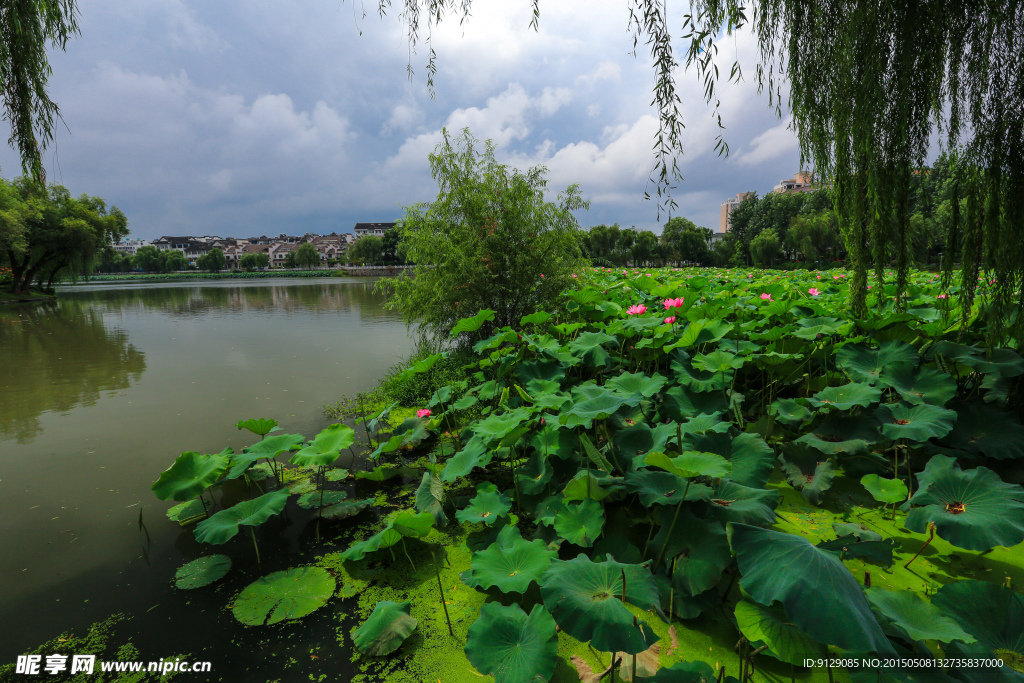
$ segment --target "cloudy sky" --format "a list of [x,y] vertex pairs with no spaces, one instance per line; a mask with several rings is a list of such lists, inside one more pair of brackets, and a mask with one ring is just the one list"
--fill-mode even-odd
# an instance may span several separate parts
[[[432,32],[438,67],[433,100],[426,86],[426,51],[411,55],[401,22],[395,15],[380,19],[372,0],[363,5],[337,0],[200,2],[196,0],[80,0],[82,35],[52,56],[51,96],[60,104],[65,122],[46,156],[47,179],[117,204],[128,216],[133,238],[188,234],[234,236],[351,230],[355,222],[395,221],[405,205],[433,199],[436,193],[427,158],[440,139],[440,130],[468,127],[477,138],[494,140],[500,160],[521,168],[545,164],[553,192],[578,182],[592,209],[577,215],[583,227],[612,222],[660,232],[656,202],[643,199],[652,165],[657,112],[650,106],[654,74],[646,50],[632,57],[626,1],[604,0],[570,3],[541,0],[540,32],[530,29],[530,2],[475,3],[473,16],[461,27],[456,16]],[[800,169],[795,138],[750,81],[720,89],[730,158],[720,158],[714,150],[717,129],[695,73],[681,73],[685,136],[681,167],[685,180],[675,192],[680,214],[717,231],[719,206],[725,198],[746,189],[764,193]],[[742,32],[721,45],[724,71],[736,55],[752,74],[756,45]],[[0,154],[0,168],[7,179],[21,172],[17,155],[7,147]],[[678,38],[685,7],[668,8]]]

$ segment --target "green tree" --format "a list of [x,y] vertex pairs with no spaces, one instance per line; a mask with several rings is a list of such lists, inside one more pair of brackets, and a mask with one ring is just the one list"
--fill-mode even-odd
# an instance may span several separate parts
[[298,247],[295,251],[295,261],[298,266],[311,269],[319,267],[321,263],[321,258],[315,247],[312,243],[306,242]]
[[[367,265],[373,265],[380,264],[384,258],[384,240],[381,236],[368,235],[358,239],[350,250],[350,259],[356,262]],[[397,228],[392,228],[389,232],[395,232]]]
[[0,178],[0,185],[8,185],[0,194],[0,222],[7,226],[4,230],[6,247],[4,258],[10,265],[12,273],[12,290],[25,293],[33,282],[49,287],[59,277],[74,277],[89,270],[103,247],[128,235],[128,218],[116,207],[108,207],[101,198],[84,195],[74,199],[63,185],[51,185],[45,188],[23,177],[11,184]]
[[830,211],[816,214],[801,214],[793,219],[784,241],[785,247],[793,252],[797,252],[805,259],[809,261],[818,261],[822,259],[837,260],[842,254],[842,242],[837,219],[834,212]]
[[[240,260],[239,265],[247,271],[253,271],[257,269],[265,268],[269,263],[269,254],[261,252],[250,252],[243,255]],[[285,267],[293,267],[288,265],[288,257],[292,255],[290,251],[285,257]]]
[[617,223],[610,226],[602,225],[591,227],[583,236],[590,258],[598,260],[604,265],[612,265],[618,261],[618,243],[621,231]]
[[654,256],[658,241],[657,237],[652,231],[642,231],[637,234],[636,239],[631,249],[631,253],[634,263],[639,266],[643,266],[648,265]]
[[226,261],[222,250],[218,248],[214,248],[197,259],[197,267],[212,273],[218,272],[224,268]]
[[755,266],[771,266],[778,259],[781,254],[781,242],[774,228],[767,228],[759,233],[751,242],[750,247],[750,252]]
[[161,252],[154,246],[148,245],[139,248],[133,257],[132,261],[135,268],[145,272],[159,272],[164,269],[161,260]]
[[[283,267],[288,268],[297,268],[298,266],[296,260],[295,251],[289,251],[285,256],[283,260]],[[268,264],[269,262],[269,256],[265,254],[263,255],[267,257]]]
[[183,252],[175,249],[168,249],[160,252],[160,264],[158,270],[161,272],[174,272],[189,269],[190,264]]
[[381,253],[381,259],[384,264],[395,265],[404,263],[405,259],[405,251],[401,241],[401,235],[400,231],[390,229],[385,231],[382,238]]
[[681,216],[676,216],[669,219],[663,227],[661,237],[661,242],[667,246],[676,259],[677,265],[681,265],[682,255],[680,249],[680,241],[682,233],[686,229],[695,229],[696,225],[691,221]]
[[414,277],[382,279],[380,287],[390,295],[387,307],[401,311],[408,323],[417,323],[422,335],[446,340],[456,321],[485,309],[495,310],[495,319],[480,332],[506,325],[518,324],[521,317],[538,309],[556,308],[562,292],[573,287],[572,275],[587,265],[579,247],[579,226],[572,212],[590,207],[574,184],[559,194],[557,203],[545,201],[546,169],[538,166],[523,172],[496,162],[493,143],[487,140],[481,152],[467,128],[453,141],[444,129],[443,141],[429,157],[431,169],[439,188],[435,202],[407,207],[401,225],[410,260],[417,264]]

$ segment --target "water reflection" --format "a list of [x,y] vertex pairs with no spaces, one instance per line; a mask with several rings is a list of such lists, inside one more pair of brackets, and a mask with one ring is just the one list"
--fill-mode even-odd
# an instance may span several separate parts
[[87,302],[71,299],[29,307],[13,306],[0,311],[0,439],[14,439],[23,444],[31,442],[42,432],[39,417],[46,411],[66,412],[79,405],[93,405],[103,392],[127,388],[141,376],[146,367],[145,354],[131,343],[125,330],[108,327],[101,312]]

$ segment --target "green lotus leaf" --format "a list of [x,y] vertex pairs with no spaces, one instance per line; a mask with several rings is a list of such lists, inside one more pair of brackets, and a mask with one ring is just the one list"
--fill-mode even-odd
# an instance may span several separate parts
[[246,429],[255,434],[262,437],[275,430],[278,424],[276,420],[264,418],[252,419],[240,421],[235,425],[239,430]]
[[300,467],[326,467],[336,461],[342,449],[346,449],[355,442],[355,431],[347,425],[331,425],[315,436],[310,443],[287,461]]
[[495,312],[489,309],[485,309],[478,312],[475,316],[467,318],[460,319],[452,329],[451,336],[454,337],[463,332],[476,332],[486,322],[494,320]]
[[902,438],[917,442],[925,442],[932,438],[940,438],[948,434],[957,418],[957,412],[937,406],[923,403],[911,406],[904,404],[882,404],[875,413],[880,423],[883,435],[893,440]]
[[190,501],[180,503],[167,510],[166,514],[169,520],[173,521],[177,521],[183,526],[197,519],[206,517],[206,508],[203,502],[199,497]]
[[452,406],[455,410],[466,410],[477,404],[479,400],[476,396],[470,395],[466,395],[453,403]]
[[[663,667],[652,677],[644,679],[641,683],[708,683],[718,680],[719,675],[712,666],[704,662],[680,662],[668,667]],[[723,679],[725,683],[738,683],[738,679],[728,676]]]
[[585,422],[596,419],[603,420],[609,417],[623,406],[629,404],[632,399],[611,392],[607,392],[600,396],[576,403],[567,411],[565,415],[575,415]]
[[763,487],[774,471],[776,458],[773,450],[759,435],[744,432],[732,439],[728,459],[732,466],[732,470],[729,476],[735,482],[742,485],[755,488]]
[[227,574],[231,567],[231,558],[221,554],[217,554],[199,558],[184,565],[177,570],[174,579],[175,588],[186,590],[198,588],[212,584]]
[[297,502],[299,506],[308,509],[314,509],[334,505],[344,500],[347,496],[346,491],[313,491],[300,496]]
[[873,384],[877,383],[883,370],[898,364],[907,364],[914,366],[919,365],[919,354],[914,347],[904,342],[895,340],[883,342],[876,350],[861,344],[847,344],[837,352],[836,357],[837,364],[850,376],[853,381]]
[[427,407],[432,409],[439,406],[443,409],[446,404],[450,404],[453,393],[453,387],[450,385],[446,385],[433,392],[433,393],[427,403]]
[[282,453],[297,449],[304,442],[304,437],[300,434],[282,434],[264,438],[258,442],[244,449],[243,453],[234,455],[232,463],[232,468],[226,479],[234,479],[240,476],[260,458],[272,460]]
[[519,323],[523,326],[530,324],[541,325],[547,322],[554,314],[544,311],[539,311],[522,317]]
[[477,467],[485,467],[490,463],[493,453],[488,447],[485,441],[479,437],[475,436],[464,444],[463,448],[448,460],[445,467],[440,476],[443,482],[450,483],[461,477],[466,476]]
[[607,473],[612,473],[614,469],[609,461],[605,457],[602,452],[597,449],[585,433],[581,433],[579,437],[580,443],[588,459],[601,470]]
[[603,487],[609,483],[609,479],[601,479],[586,470],[581,470],[568,482],[563,490],[562,497],[565,502],[589,499],[600,501],[609,496],[612,491]]
[[1013,414],[1007,411],[994,409],[979,400],[955,405],[957,415],[956,424],[945,440],[950,446],[976,454],[1002,460],[1009,459],[1024,458],[1024,428]]
[[961,640],[968,643],[977,641],[974,637],[964,631],[955,620],[944,615],[938,606],[921,598],[916,592],[907,590],[888,590],[878,587],[872,587],[865,592],[871,605],[884,629],[911,642],[922,640],[934,640],[945,643],[955,640]]
[[833,455],[842,453],[855,454],[865,451],[869,445],[879,439],[879,431],[877,423],[873,418],[832,413],[823,422],[795,440],[794,443],[803,443],[826,455]]
[[317,486],[311,481],[307,479],[297,479],[289,482],[286,490],[291,495],[304,495],[314,492],[318,490]]
[[575,357],[581,359],[583,363],[590,367],[602,367],[607,365],[611,358],[603,346],[605,344],[617,344],[617,338],[601,332],[585,332],[568,344],[568,350]]
[[531,410],[527,408],[518,408],[501,414],[492,414],[473,425],[473,430],[476,436],[486,444],[501,440],[507,436],[514,430],[526,424],[531,415]]
[[397,427],[393,430],[393,437],[402,436],[400,447],[415,447],[430,436],[430,432],[427,428],[427,418],[422,418],[412,417],[405,420]]
[[[732,556],[723,524],[714,518],[704,519],[695,516],[687,509],[682,510],[674,527],[671,523],[676,511],[671,509],[663,509],[658,512],[659,520],[658,533],[649,541],[647,556],[658,557],[662,547],[666,548],[663,560],[665,568],[675,567],[671,577],[677,590],[683,590],[692,597],[718,584],[723,570],[732,562]],[[671,526],[672,536],[667,535]]]
[[726,433],[731,427],[731,423],[721,420],[720,416],[716,414],[699,414],[692,417],[680,425],[680,430],[684,436],[689,435],[713,433]]
[[894,650],[877,623],[859,584],[838,558],[830,553],[816,548],[804,537],[734,523],[731,540],[741,574],[740,584],[755,601],[767,606],[778,600],[796,626],[823,645],[835,645],[848,650],[894,655]]
[[842,411],[849,410],[856,406],[867,407],[881,399],[881,389],[870,384],[853,382],[840,386],[829,387],[812,396],[809,401],[812,405],[817,407],[828,406]]
[[187,501],[195,498],[219,480],[227,469],[230,461],[230,453],[207,455],[186,451],[179,456],[171,467],[164,471],[152,486],[153,493],[161,500],[173,499],[179,501]]
[[579,446],[579,442],[575,435],[569,430],[563,429],[552,420],[548,420],[546,426],[532,433],[529,439],[529,445],[538,452],[550,456],[555,456],[563,460],[575,457]]
[[420,538],[428,535],[432,528],[434,520],[432,514],[428,512],[421,512],[417,513],[410,510],[406,510],[398,513],[393,519],[390,526],[402,535],[402,536]]
[[369,553],[394,546],[402,541],[402,537],[424,537],[430,532],[433,522],[433,516],[428,512],[415,513],[407,510],[398,513],[384,529],[363,541],[354,543],[346,550],[339,555],[340,559],[347,561],[357,561],[363,559]]
[[526,495],[537,495],[543,493],[554,472],[548,459],[541,452],[535,452],[528,460],[524,466],[517,468],[515,473],[520,492]]
[[642,373],[624,373],[606,381],[605,386],[615,392],[628,397],[637,394],[650,398],[659,392],[664,386],[668,380],[663,376],[657,373],[646,375]]
[[448,521],[444,509],[445,492],[443,484],[435,471],[429,471],[424,473],[415,495],[415,509],[419,512],[428,512],[433,516],[435,526],[444,526]]
[[778,420],[786,424],[793,425],[799,425],[811,418],[813,414],[807,407],[800,402],[803,399],[781,399],[773,401],[769,407],[769,412],[775,416]]
[[831,459],[825,459],[811,464],[802,459],[788,459],[783,469],[789,482],[800,491],[802,496],[816,505],[820,503],[825,492],[831,487],[835,472]]
[[1019,663],[1024,656],[1024,597],[1012,589],[985,581],[971,580],[962,580],[942,585],[931,599],[933,605],[976,639],[977,643],[967,650],[976,656],[1002,652],[1012,653]]
[[311,613],[325,604],[334,592],[336,584],[334,579],[326,570],[316,567],[301,567],[278,572],[262,577],[245,588],[235,600],[232,610],[236,619],[246,625],[254,626],[275,624],[285,620],[298,619]]
[[216,513],[196,526],[194,534],[197,541],[215,544],[222,544],[236,536],[241,525],[257,526],[284,509],[289,495],[288,490],[275,490],[253,499],[239,503],[232,507]]
[[1016,350],[1007,348],[988,348],[974,366],[979,372],[997,374],[1002,377],[1015,377],[1024,374],[1024,359]]
[[691,483],[687,491],[687,480],[669,472],[641,470],[630,471],[625,478],[626,490],[639,496],[641,504],[645,507],[649,507],[653,505],[677,505],[682,499],[685,491],[687,501],[706,500],[711,496],[711,489],[703,484]]
[[607,652],[624,652],[634,654],[644,651],[660,639],[644,621],[636,621],[634,615],[623,605],[623,600],[645,610],[654,610],[661,615],[659,591],[649,570],[645,565],[630,565],[608,560],[597,564],[581,553],[574,560],[564,561],[555,559],[540,581],[541,593],[545,607],[564,632],[580,641],[589,641],[594,648]]
[[557,551],[550,549],[542,540],[525,541],[516,527],[508,524],[499,532],[496,542],[488,546],[485,550],[475,553],[472,558],[472,576],[475,586],[485,589],[496,586],[503,592],[525,593],[531,582],[538,581],[549,567],[552,559],[557,556]]
[[354,645],[361,653],[372,656],[381,656],[389,654],[397,650],[417,626],[417,620],[410,615],[411,602],[398,603],[390,601],[379,601],[370,616],[353,634]]
[[867,474],[860,479],[861,483],[873,497],[876,501],[889,504],[900,502],[906,500],[908,495],[908,489],[905,483],[899,479],[889,479],[883,478],[876,474]]
[[938,536],[959,548],[980,551],[986,551],[996,546],[1012,547],[1024,540],[1024,488],[1003,482],[995,472],[983,467],[962,471],[955,458],[936,454],[931,458],[923,471],[917,475],[919,486],[908,504],[922,506],[910,510],[905,523],[906,528],[917,533],[925,533],[929,524],[934,522]]
[[562,509],[555,515],[554,527],[559,536],[572,543],[589,548],[600,535],[605,521],[603,508],[600,503],[592,499],[586,499],[579,502],[563,503]]
[[494,676],[495,683],[530,683],[549,680],[553,674],[557,663],[558,640],[554,621],[549,613],[540,605],[535,605],[528,616],[519,605],[504,606],[496,603],[487,603],[481,606],[480,616],[469,629],[465,648],[466,656],[474,667],[483,674]]
[[766,490],[744,486],[723,478],[717,483],[709,498],[710,510],[713,516],[721,521],[764,526],[770,526],[776,522],[775,510],[780,503],[780,495],[777,489]]
[[956,380],[949,373],[922,365],[916,368],[908,364],[899,364],[883,369],[878,383],[893,387],[907,403],[913,404],[926,403],[943,407],[955,394],[957,387]]
[[835,523],[831,526],[838,537],[850,535],[854,536],[860,541],[869,541],[873,540],[878,541],[884,540],[882,536],[865,525],[856,523]]
[[781,606],[775,605],[767,607],[746,599],[741,599],[735,607],[735,616],[739,631],[756,647],[767,646],[767,653],[782,662],[802,666],[805,658],[821,657],[827,654],[826,648],[805,633],[792,623]]
[[841,559],[849,560],[856,559],[862,559],[886,568],[890,568],[894,561],[893,553],[896,548],[896,541],[891,539],[862,541],[856,535],[850,534],[836,539],[819,543],[815,547],[821,550],[831,552]]
[[489,525],[493,524],[500,517],[507,515],[511,507],[511,498],[499,492],[496,486],[490,483],[482,483],[477,488],[477,493],[466,508],[457,511],[456,516],[459,521],[465,523],[483,523]]
[[617,451],[630,460],[636,455],[645,454],[652,450],[654,442],[652,428],[645,422],[638,423],[616,431],[613,436],[613,443]]
[[650,453],[646,456],[644,461],[646,465],[660,468],[680,477],[689,478],[700,476],[719,478],[727,476],[731,473],[732,464],[722,456],[712,453],[688,451],[674,458],[659,452]]
[[717,373],[727,372],[740,367],[744,364],[745,358],[729,352],[719,349],[709,354],[696,354],[691,361],[691,366],[696,370]]
[[344,501],[321,509],[319,514],[322,518],[335,520],[348,518],[357,514],[368,507],[374,504],[375,500],[371,498],[369,499]]
[[677,384],[664,392],[664,400],[663,407],[666,417],[670,420],[680,422],[685,420],[696,414],[716,414],[721,413],[728,409],[728,402],[721,391],[707,392],[699,392]]
[[423,374],[430,371],[439,360],[447,355],[446,353],[436,353],[428,356],[416,362],[410,367],[414,374]]
[[355,472],[354,478],[377,482],[382,482],[404,475],[404,468],[387,465],[380,465],[369,471],[360,470]]
[[690,368],[690,362],[673,361],[670,366],[675,373],[678,383],[696,392],[703,392],[722,391],[730,384],[734,371],[715,372]]
[[343,468],[331,468],[326,474],[326,480],[333,482],[340,481],[348,478],[350,475],[348,470]]

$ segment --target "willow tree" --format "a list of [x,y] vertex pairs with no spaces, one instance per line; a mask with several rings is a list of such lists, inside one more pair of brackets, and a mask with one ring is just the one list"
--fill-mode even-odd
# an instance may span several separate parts
[[40,181],[45,177],[41,161],[41,150],[52,140],[55,123],[60,117],[59,107],[50,99],[47,88],[48,80],[52,73],[47,54],[48,47],[64,49],[69,38],[78,33],[77,12],[75,0],[4,0],[0,10],[0,86],[3,92],[4,118],[11,123],[10,145],[20,153],[24,173]]
[[[654,68],[653,105],[660,112],[652,177],[661,208],[672,209],[671,189],[681,178],[677,162],[682,150],[679,77],[680,60],[703,78],[705,99],[718,111],[716,87],[721,77],[740,79],[743,65],[734,62],[729,69],[717,62],[718,42],[742,26],[757,34],[761,57],[754,69],[756,80],[780,115],[787,104],[801,145],[802,161],[834,187],[833,199],[855,269],[849,305],[857,316],[867,313],[867,283],[870,270],[881,285],[891,252],[895,252],[895,306],[905,308],[911,234],[908,212],[910,180],[936,139],[957,158],[951,192],[952,216],[944,257],[946,286],[959,262],[962,325],[970,320],[981,270],[994,282],[986,309],[991,337],[1002,338],[1009,334],[1024,343],[1022,284],[1024,277],[1024,153],[1024,0],[758,0],[742,5],[736,0],[693,0],[672,13],[680,22],[670,26],[667,0],[627,0],[633,48],[642,42],[649,48]],[[436,55],[430,45],[430,29],[447,16],[469,17],[473,0],[403,0],[401,14],[412,49],[426,43],[428,85],[432,87]],[[680,58],[673,50],[672,31],[680,26],[687,46]],[[532,0],[531,28],[539,28],[540,0]],[[720,154],[729,152],[721,135],[716,142]],[[379,0],[381,15],[391,7],[391,0]],[[781,97],[788,82],[788,103]]]

